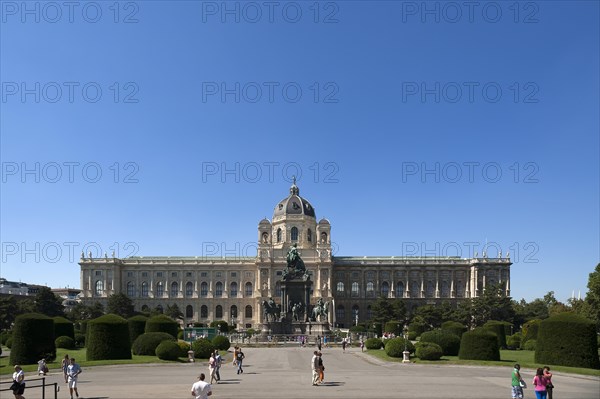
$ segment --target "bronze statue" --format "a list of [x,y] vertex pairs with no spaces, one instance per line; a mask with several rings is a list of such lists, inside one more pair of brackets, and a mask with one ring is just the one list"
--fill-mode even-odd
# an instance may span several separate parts
[[290,248],[287,254],[286,258],[287,264],[287,268],[283,271],[282,276],[283,280],[290,280],[296,277],[302,277],[304,281],[308,281],[310,277],[307,272],[305,265],[298,252],[296,242]]
[[270,321],[276,321],[280,318],[281,310],[281,306],[276,304],[272,297],[267,301],[263,301],[262,306],[263,304],[263,309],[264,313],[265,321],[269,322]]
[[328,313],[329,303],[328,301],[323,301],[323,299],[319,298],[316,305],[314,307],[312,311],[312,320],[315,321],[322,321],[323,317],[327,320]]

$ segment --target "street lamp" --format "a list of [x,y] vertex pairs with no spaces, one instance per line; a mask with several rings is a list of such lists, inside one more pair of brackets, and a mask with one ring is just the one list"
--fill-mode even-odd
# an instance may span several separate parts
[[403,359],[402,363],[410,363],[409,354],[410,356],[410,354],[407,348],[408,338],[408,326],[409,325],[405,324],[403,329],[404,347],[403,355]]

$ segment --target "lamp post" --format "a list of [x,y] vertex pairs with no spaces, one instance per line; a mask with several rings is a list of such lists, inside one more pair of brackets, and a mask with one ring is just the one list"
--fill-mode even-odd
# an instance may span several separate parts
[[403,353],[403,359],[402,363],[410,363],[409,355],[410,355],[409,351],[407,350],[408,336],[408,326],[409,325],[405,324],[403,330],[404,343],[405,345]]

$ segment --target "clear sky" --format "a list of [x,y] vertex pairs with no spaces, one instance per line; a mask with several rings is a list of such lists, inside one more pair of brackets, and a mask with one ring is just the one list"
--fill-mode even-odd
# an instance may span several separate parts
[[97,256],[115,251],[117,256],[253,256],[259,219],[272,217],[274,206],[288,194],[292,175],[297,175],[301,194],[315,205],[317,216],[330,219],[336,255],[481,255],[488,242],[488,256],[511,251],[512,297],[531,300],[553,290],[562,302],[580,290],[584,295],[589,274],[599,260],[599,3],[595,1],[466,2],[340,1],[251,2],[153,1],[1,2],[0,44],[2,193],[1,204],[2,278],[57,287],[80,287],[78,259],[83,248]]

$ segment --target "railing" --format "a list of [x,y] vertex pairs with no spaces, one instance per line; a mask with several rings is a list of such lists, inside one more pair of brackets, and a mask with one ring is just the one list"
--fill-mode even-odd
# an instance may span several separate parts
[[[46,387],[52,388],[54,394],[53,398],[56,399],[58,398],[58,393],[60,389],[58,383],[52,383],[47,385],[45,381],[46,377],[40,378],[29,378],[25,380],[26,384],[26,391],[24,395],[26,395],[29,390],[33,388],[41,388],[42,392],[41,397],[42,399],[46,399]],[[13,383],[12,379],[7,381],[0,381],[0,392],[7,391],[12,391],[9,386]],[[31,382],[35,382],[40,381],[42,382],[36,385],[31,385]],[[8,385],[8,387],[4,388],[3,385]],[[0,395],[0,396],[4,397],[4,395]]]

